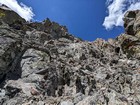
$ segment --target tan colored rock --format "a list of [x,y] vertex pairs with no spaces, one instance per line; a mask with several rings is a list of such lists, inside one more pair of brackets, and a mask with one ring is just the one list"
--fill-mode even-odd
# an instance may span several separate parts
[[33,87],[31,87],[30,91],[32,95],[39,95],[39,91]]

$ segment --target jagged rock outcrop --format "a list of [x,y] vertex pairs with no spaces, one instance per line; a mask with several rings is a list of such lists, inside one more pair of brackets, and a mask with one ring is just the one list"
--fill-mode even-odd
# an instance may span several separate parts
[[134,58],[132,57],[139,59],[140,59],[140,11],[138,10],[134,11],[130,11],[125,14],[124,21],[124,25],[125,31],[126,33],[119,36],[118,39],[121,44],[122,48],[122,50],[126,53],[127,57],[132,58],[130,57]]
[[[139,105],[140,103],[140,40],[139,36],[140,32],[140,20],[140,11],[133,11],[127,12],[124,18],[124,25],[126,33],[119,36],[115,39],[110,39],[106,41],[102,39],[98,39],[93,42],[83,41],[69,34],[65,26],[61,26],[58,24],[47,19],[41,23],[37,22],[33,22],[29,23],[27,22],[12,11],[8,9],[0,9],[0,77],[0,85],[1,89],[0,94],[0,104],[3,105]],[[6,16],[10,15],[14,16],[14,19],[8,20]]]

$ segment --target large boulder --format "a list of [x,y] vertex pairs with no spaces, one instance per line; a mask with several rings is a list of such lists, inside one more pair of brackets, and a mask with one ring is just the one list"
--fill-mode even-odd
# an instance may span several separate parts
[[125,16],[124,17],[124,23],[125,33],[127,34],[123,34],[117,37],[117,39],[121,45],[122,49],[124,52],[125,53],[128,55],[126,56],[130,58],[134,57],[140,59],[140,11],[138,10],[134,11],[130,11],[126,12]]
[[18,14],[14,12],[9,8],[4,5],[3,5],[1,6],[0,7],[0,20],[1,20],[6,23],[8,24],[12,24],[17,21],[25,22],[25,20],[18,15]]

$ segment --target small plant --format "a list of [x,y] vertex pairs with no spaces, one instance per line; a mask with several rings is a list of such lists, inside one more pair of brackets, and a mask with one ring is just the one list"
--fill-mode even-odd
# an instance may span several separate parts
[[0,18],[4,17],[6,15],[4,13],[0,12]]

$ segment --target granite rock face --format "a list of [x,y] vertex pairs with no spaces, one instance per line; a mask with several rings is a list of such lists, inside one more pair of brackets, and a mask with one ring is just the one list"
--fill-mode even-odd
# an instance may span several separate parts
[[[139,105],[140,103],[140,36],[140,20],[140,11],[130,11],[125,14],[124,21],[125,33],[119,36],[115,39],[108,39],[108,41],[101,39],[97,39],[92,42],[84,41],[69,34],[67,28],[58,24],[47,19],[40,23],[38,22],[27,22],[12,11],[1,7],[0,12],[0,80],[0,105]],[[14,19],[8,20],[6,16],[10,15],[14,15]]]

